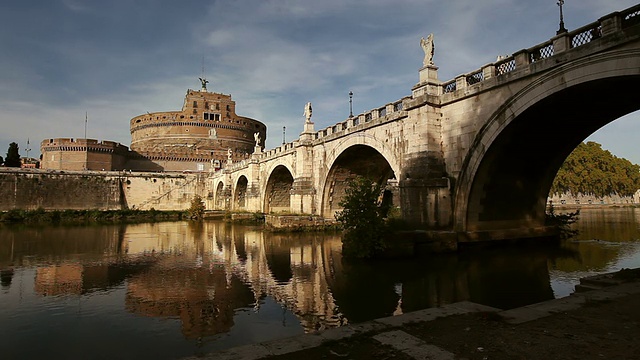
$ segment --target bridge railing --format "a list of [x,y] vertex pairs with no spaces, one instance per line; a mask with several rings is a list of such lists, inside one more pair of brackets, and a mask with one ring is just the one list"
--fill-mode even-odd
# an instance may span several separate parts
[[457,76],[456,78],[442,83],[442,94],[454,93],[459,90],[475,85],[494,77],[498,77],[524,68],[532,64],[549,58],[565,51],[585,45],[604,36],[612,34],[632,26],[640,24],[640,4],[622,11],[613,13],[603,17],[597,21],[586,25],[572,31],[559,34],[550,40],[508,56],[499,56],[496,62],[490,63],[477,70]]
[[334,134],[338,134],[354,127],[369,123],[375,120],[383,118],[390,118],[404,110],[404,101],[410,97],[406,97],[379,108],[373,109],[323,129],[316,132],[314,138],[317,140],[322,139]]

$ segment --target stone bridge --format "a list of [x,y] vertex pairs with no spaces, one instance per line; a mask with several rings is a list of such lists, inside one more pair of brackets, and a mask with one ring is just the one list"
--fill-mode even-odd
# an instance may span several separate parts
[[265,152],[257,148],[251,158],[238,163],[228,163],[223,170],[211,174],[208,180],[209,193],[208,208],[271,213],[281,212],[311,214],[333,219],[349,179],[361,174],[386,185],[385,197],[400,209],[404,220],[426,229],[450,232],[460,241],[533,236],[543,232],[547,196],[555,175],[565,159],[578,144],[598,129],[624,115],[640,109],[640,4],[626,10],[607,15],[597,21],[575,30],[561,33],[548,41],[520,51],[449,81],[438,81],[436,66],[428,65],[419,70],[419,81],[411,90],[411,95],[317,131],[311,121],[307,122],[298,140]]

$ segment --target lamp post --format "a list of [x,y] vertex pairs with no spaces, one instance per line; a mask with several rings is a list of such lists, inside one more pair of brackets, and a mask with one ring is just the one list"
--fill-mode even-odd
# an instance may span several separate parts
[[28,162],[29,157],[29,153],[31,150],[30,146],[30,142],[29,137],[26,144],[27,144],[25,151],[26,149],[26,156]]
[[282,145],[286,144],[285,143],[285,136],[286,126],[283,126],[283,132]]
[[349,93],[349,101],[350,113],[349,118],[352,118],[353,117],[352,106],[352,101],[353,93],[351,90]]
[[557,5],[559,6],[560,12],[560,17],[559,30],[557,31],[557,35],[567,32],[567,30],[564,25],[563,16],[563,10],[564,0],[558,0]]

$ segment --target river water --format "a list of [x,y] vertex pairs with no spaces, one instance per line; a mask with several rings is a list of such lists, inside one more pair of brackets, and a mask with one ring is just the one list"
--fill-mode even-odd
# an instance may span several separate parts
[[339,234],[269,234],[256,227],[232,225],[219,222],[173,222],[148,224],[68,227],[0,227],[0,342],[2,359],[42,358],[81,359],[89,358],[122,359],[148,358],[169,359],[202,354],[235,346],[285,337],[464,300],[506,309],[569,295],[580,277],[640,265],[640,209],[630,208],[584,209],[575,227],[581,231],[575,239],[559,243],[530,243],[513,246],[469,249],[452,254],[370,263],[346,262],[341,259]]

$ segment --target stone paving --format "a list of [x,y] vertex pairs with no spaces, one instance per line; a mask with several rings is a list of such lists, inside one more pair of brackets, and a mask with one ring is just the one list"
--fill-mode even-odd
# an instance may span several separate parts
[[431,344],[404,331],[403,327],[410,324],[427,323],[436,319],[477,312],[494,313],[507,323],[515,325],[552,316],[565,312],[577,310],[589,302],[598,301],[614,302],[619,299],[640,293],[640,279],[615,281],[610,273],[582,280],[592,290],[575,293],[568,297],[551,300],[505,311],[498,309],[466,301],[446,305],[436,308],[430,308],[401,315],[388,317],[362,323],[326,330],[326,331],[238,347],[196,358],[192,357],[184,360],[209,359],[241,359],[252,360],[293,353],[318,347],[327,342],[339,340],[349,342],[349,339],[357,335],[365,335],[414,359],[449,360],[456,359],[455,355],[449,351]]

